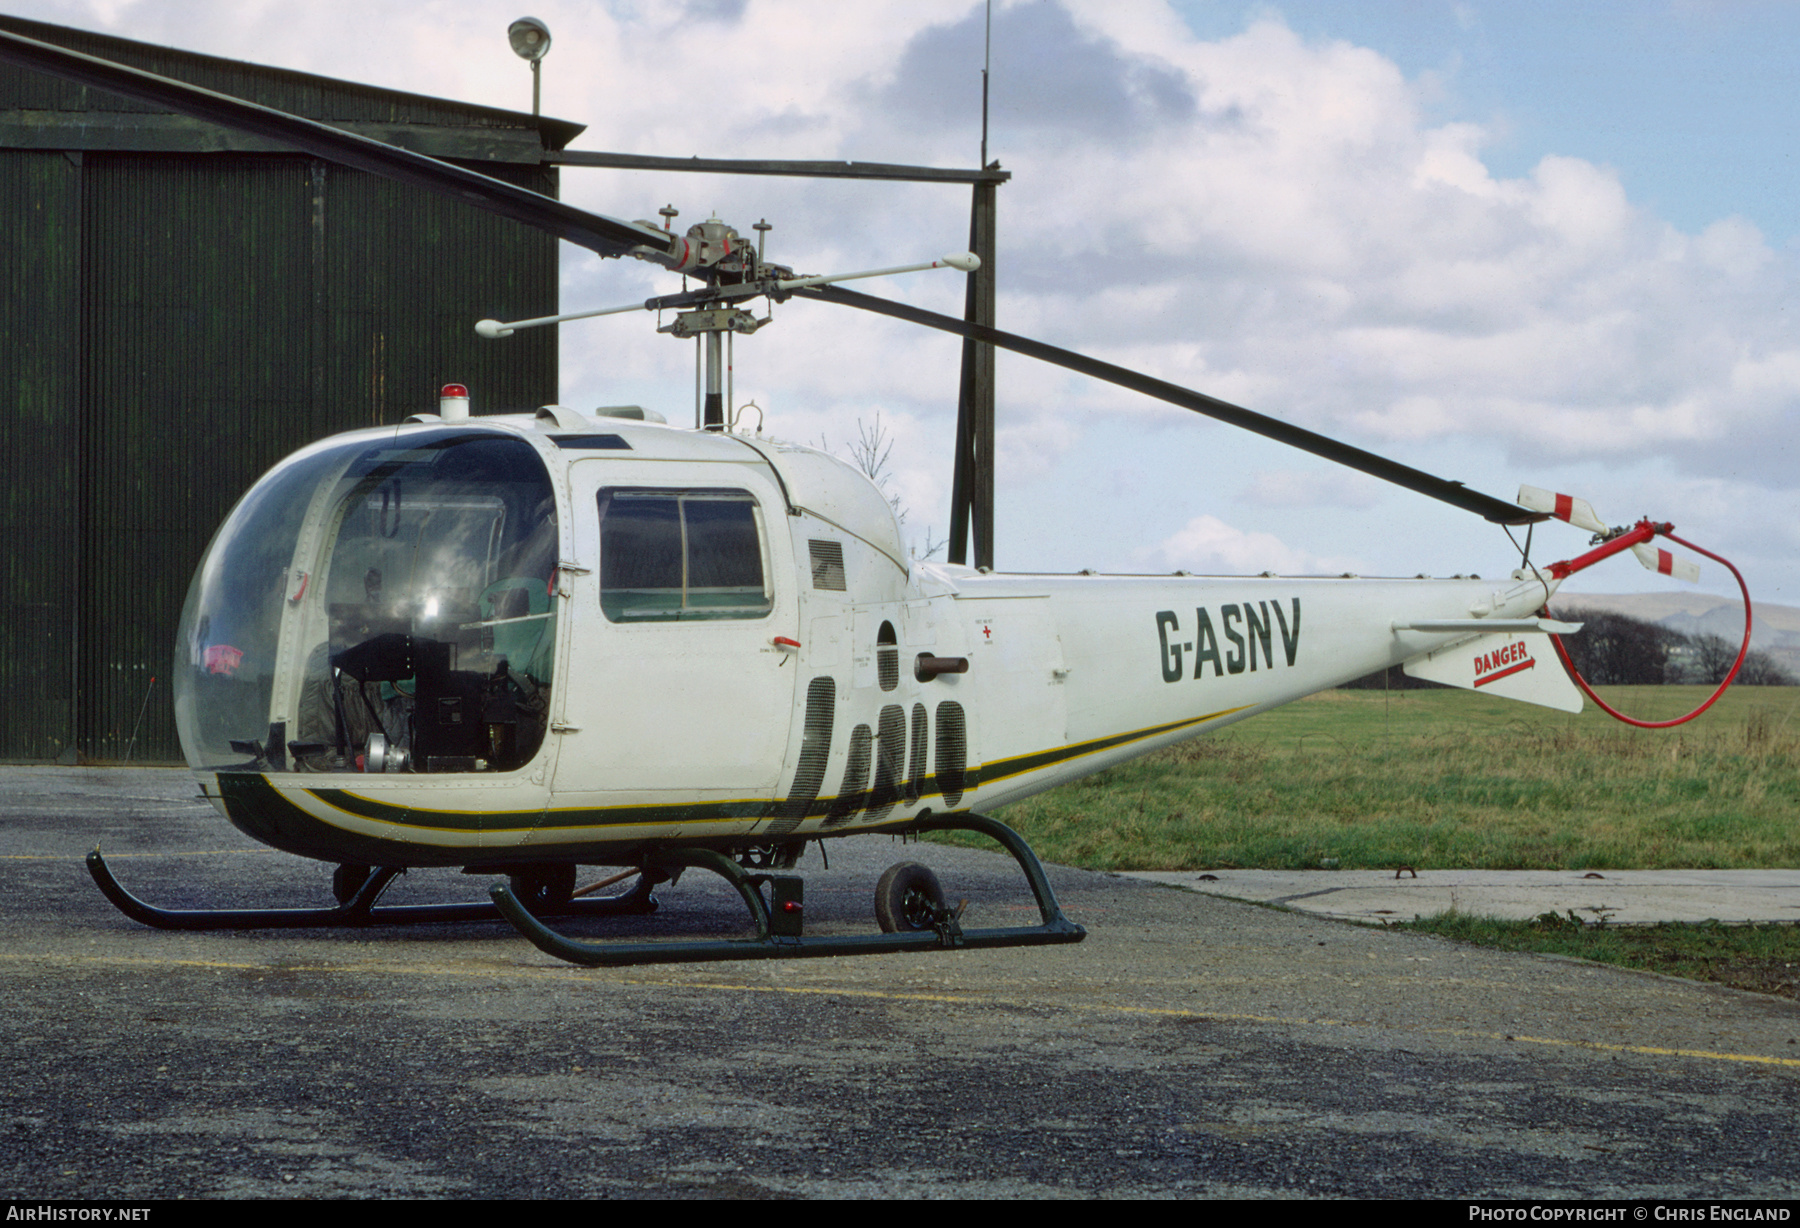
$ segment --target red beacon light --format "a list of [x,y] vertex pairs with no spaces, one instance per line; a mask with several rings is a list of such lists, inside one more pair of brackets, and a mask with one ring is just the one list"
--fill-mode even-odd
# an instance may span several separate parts
[[444,386],[440,392],[440,402],[439,416],[442,421],[464,421],[470,416],[470,395],[466,386],[452,383]]

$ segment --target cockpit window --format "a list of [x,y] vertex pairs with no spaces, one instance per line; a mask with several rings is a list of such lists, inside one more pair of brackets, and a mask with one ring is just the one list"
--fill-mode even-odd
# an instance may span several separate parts
[[748,492],[727,490],[647,490],[605,489],[598,496],[601,537],[601,603],[604,614],[612,623],[762,618],[772,610],[772,592],[767,583],[757,504]]
[[555,501],[543,465],[529,445],[506,437],[478,436],[447,440],[435,447],[371,449],[351,465],[338,486],[335,534],[325,581],[330,636],[308,671],[308,693],[301,706],[312,741],[363,749],[366,771],[370,734],[381,734],[383,758],[399,755],[401,770],[444,771],[508,770],[526,762],[542,744],[555,643],[554,576],[558,555]]
[[556,640],[554,583],[559,552],[555,499],[546,467],[529,443],[497,433],[438,430],[322,444],[264,479],[218,534],[190,593],[177,684],[177,716],[193,764],[321,771],[505,771],[524,766],[541,746],[547,721]]

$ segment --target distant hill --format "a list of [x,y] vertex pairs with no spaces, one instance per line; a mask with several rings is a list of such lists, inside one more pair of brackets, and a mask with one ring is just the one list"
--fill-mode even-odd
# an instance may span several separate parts
[[[1622,614],[1661,625],[1685,635],[1712,634],[1738,644],[1743,633],[1742,610],[1740,601],[1689,591],[1632,594],[1559,594],[1552,604],[1554,612],[1583,608]],[[1753,611],[1752,648],[1766,653],[1791,674],[1800,678],[1800,608],[1756,601]]]

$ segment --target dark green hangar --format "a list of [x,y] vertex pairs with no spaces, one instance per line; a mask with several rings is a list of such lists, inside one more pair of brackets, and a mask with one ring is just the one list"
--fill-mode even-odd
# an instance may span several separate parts
[[[497,346],[474,336],[476,319],[543,316],[558,310],[558,255],[554,238],[451,201],[281,149],[262,140],[0,64],[0,649],[0,760],[179,760],[166,677],[186,585],[213,531],[253,480],[284,455],[323,435],[436,411],[436,389],[451,381],[471,387],[477,413],[556,401],[557,330],[535,330]],[[554,196],[558,171],[544,160],[583,130],[579,125],[379,89],[0,16],[1,29],[241,97],[443,159]]]

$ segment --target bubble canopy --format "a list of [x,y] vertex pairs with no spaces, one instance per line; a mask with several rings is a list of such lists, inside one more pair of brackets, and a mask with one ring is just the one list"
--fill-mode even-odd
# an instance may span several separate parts
[[219,529],[195,574],[182,615],[173,672],[178,732],[189,764],[198,770],[329,772],[506,772],[528,764],[541,745],[548,711],[556,641],[555,571],[559,555],[554,491],[545,464],[529,442],[503,431],[423,427],[361,432],[320,442],[283,461],[248,492]]

